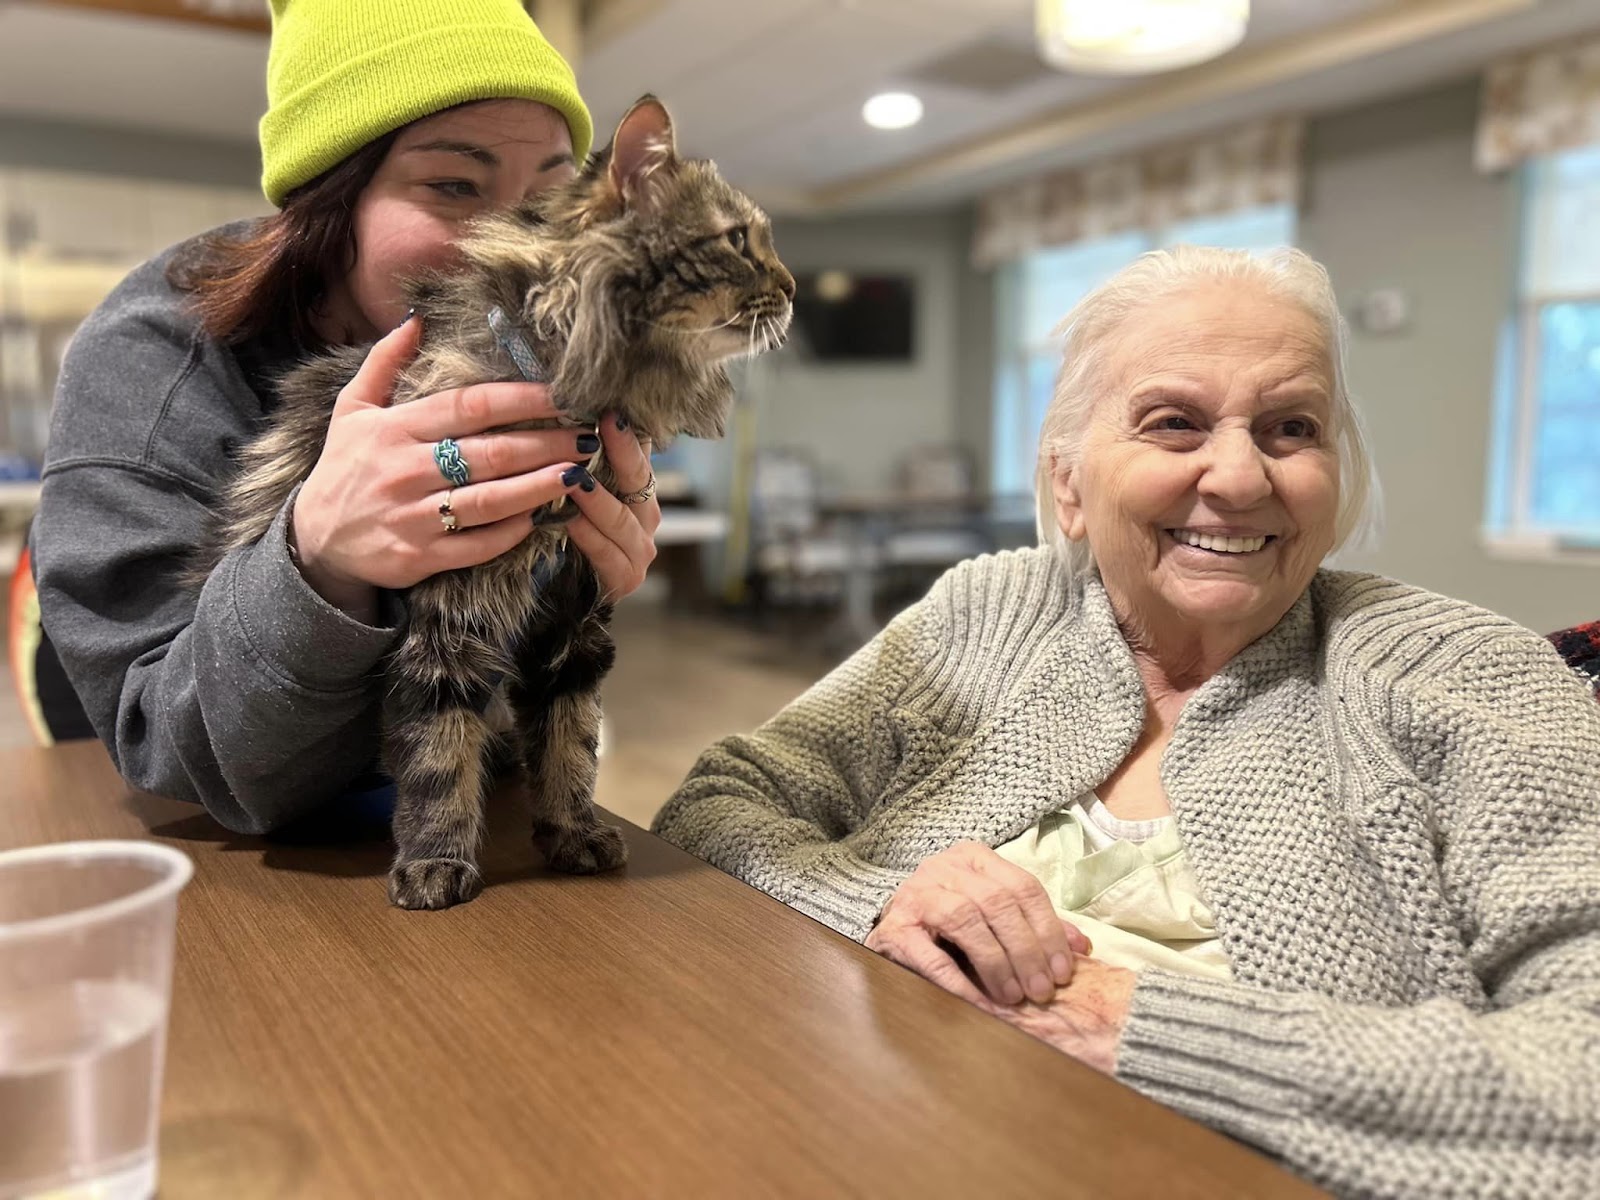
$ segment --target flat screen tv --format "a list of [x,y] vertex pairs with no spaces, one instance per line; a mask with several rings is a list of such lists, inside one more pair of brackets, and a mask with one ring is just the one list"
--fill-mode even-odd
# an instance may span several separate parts
[[892,362],[912,359],[915,303],[914,281],[907,276],[857,275],[840,269],[797,276],[794,309],[795,336],[802,350],[821,361]]

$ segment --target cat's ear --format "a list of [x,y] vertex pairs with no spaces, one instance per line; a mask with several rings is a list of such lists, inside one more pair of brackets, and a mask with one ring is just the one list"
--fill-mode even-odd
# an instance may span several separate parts
[[672,174],[678,162],[675,137],[670,116],[662,103],[653,96],[647,95],[638,100],[621,120],[612,144],[608,170],[611,183],[627,208],[638,211],[650,211],[659,196],[659,184]]

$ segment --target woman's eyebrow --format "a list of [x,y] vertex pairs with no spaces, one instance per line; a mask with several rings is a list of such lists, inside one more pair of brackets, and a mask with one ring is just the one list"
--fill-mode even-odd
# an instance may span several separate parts
[[[501,164],[499,157],[486,148],[471,143],[449,140],[436,140],[407,148],[405,153],[443,152],[459,154],[490,168],[498,168]],[[539,163],[537,171],[542,174],[566,164],[576,165],[574,155],[566,150],[552,155]]]
[[469,143],[447,140],[438,140],[406,148],[406,153],[440,152],[454,153],[468,157],[485,166],[493,168],[500,166],[500,159],[490,151],[482,147]]

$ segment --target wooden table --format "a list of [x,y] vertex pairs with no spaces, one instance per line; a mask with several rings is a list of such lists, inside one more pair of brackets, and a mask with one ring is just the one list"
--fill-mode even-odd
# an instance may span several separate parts
[[1289,1197],[1319,1195],[1255,1153],[1155,1105],[632,826],[630,867],[614,877],[577,879],[547,875],[503,811],[485,865],[489,887],[475,903],[440,914],[406,913],[387,907],[382,883],[389,849],[380,839],[293,845],[231,836],[194,808],[128,790],[96,743],[0,753],[0,848],[67,839],[153,835],[193,856],[197,874],[182,898],[162,1134],[162,1200],[559,1197]]

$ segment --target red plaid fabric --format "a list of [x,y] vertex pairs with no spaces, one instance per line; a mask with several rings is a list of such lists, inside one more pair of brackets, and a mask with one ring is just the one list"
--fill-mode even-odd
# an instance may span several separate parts
[[1600,621],[1594,621],[1549,634],[1549,639],[1561,655],[1573,669],[1588,678],[1600,698]]

